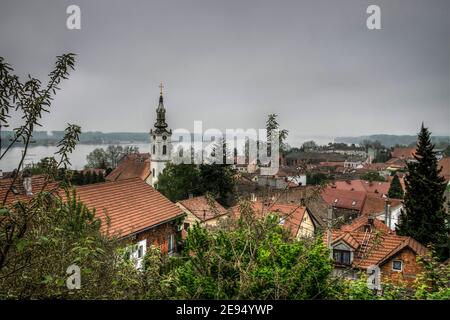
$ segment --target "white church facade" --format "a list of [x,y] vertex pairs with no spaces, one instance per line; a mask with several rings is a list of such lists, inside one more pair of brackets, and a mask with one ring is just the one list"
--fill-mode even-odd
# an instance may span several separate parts
[[157,183],[159,175],[162,173],[166,165],[170,159],[172,129],[168,129],[165,117],[166,110],[164,106],[163,91],[162,93],[163,86],[161,83],[160,90],[159,104],[156,110],[157,117],[154,126],[150,131],[150,152],[151,184],[153,187]]

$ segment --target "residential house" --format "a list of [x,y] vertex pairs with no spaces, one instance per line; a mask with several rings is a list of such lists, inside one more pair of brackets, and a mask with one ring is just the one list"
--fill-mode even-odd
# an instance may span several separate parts
[[441,168],[441,172],[440,174],[446,181],[450,186],[450,157],[445,157],[438,161],[438,168]]
[[7,194],[5,205],[11,205],[16,202],[19,201],[27,202],[36,194],[40,192],[50,192],[57,189],[59,186],[59,182],[55,181],[49,180],[43,175],[24,176],[21,172],[12,187],[10,192],[8,194],[8,190],[13,182],[13,178],[0,178],[0,203],[2,203]]
[[[309,211],[307,207],[294,204],[282,204],[271,202],[258,201],[255,197],[251,201],[254,214],[258,217],[264,217],[269,214],[274,214],[278,215],[279,223],[284,228],[289,231],[293,238],[300,238],[313,236],[320,225],[320,223],[313,214]],[[239,205],[232,208],[232,212],[235,217],[240,217]]]
[[228,218],[228,211],[214,199],[206,196],[198,196],[176,202],[176,204],[186,215],[184,222],[184,230],[188,230],[192,226],[197,223],[205,227],[213,227],[218,225],[220,220]]
[[427,248],[412,238],[404,236],[398,236],[381,221],[373,217],[364,215],[356,219],[349,225],[344,225],[340,229],[332,231],[331,238],[331,243],[328,243],[328,237],[324,234],[324,240],[331,249],[335,267],[334,272],[335,276],[341,276],[356,279],[361,271],[365,272],[369,267],[376,266],[380,268],[380,280],[382,284],[385,280],[393,281],[404,280],[411,283],[422,269],[417,262],[417,257],[427,253]]
[[110,182],[115,181],[125,180],[138,177],[149,184],[151,184],[150,153],[133,153],[131,154],[125,155],[116,168],[108,174],[105,180]]
[[364,192],[373,196],[383,198],[387,197],[388,192],[390,187],[390,182],[386,182],[372,181],[374,182],[358,179],[351,180],[339,180],[334,182],[331,186],[333,189],[352,191],[357,191]]
[[329,187],[328,187],[321,191],[321,196],[327,205],[333,207],[333,219],[341,218],[343,222],[349,221],[356,218],[361,214],[364,203],[366,199],[366,193],[362,191],[349,190],[345,190]]
[[159,247],[163,253],[172,254],[177,251],[177,239],[181,238],[182,221],[185,215],[183,211],[151,186],[143,181],[140,176],[128,179],[81,186],[76,187],[76,195],[88,208],[95,211],[95,216],[101,220],[101,232],[111,237],[115,236],[123,240],[131,249],[130,255],[136,260],[137,268],[141,267],[144,256],[148,248],[152,245]]
[[398,224],[401,211],[403,208],[403,202],[399,199],[384,199],[368,195],[365,200],[361,213],[363,215],[369,216],[373,216],[382,221],[387,225],[390,229],[395,230],[397,224]]

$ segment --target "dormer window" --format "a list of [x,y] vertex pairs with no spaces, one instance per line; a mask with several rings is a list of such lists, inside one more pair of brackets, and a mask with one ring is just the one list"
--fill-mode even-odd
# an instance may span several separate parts
[[403,268],[403,262],[400,260],[396,260],[392,261],[392,270],[395,271],[401,272]]
[[350,265],[351,263],[351,252],[348,250],[333,249],[333,258],[335,262],[344,265]]

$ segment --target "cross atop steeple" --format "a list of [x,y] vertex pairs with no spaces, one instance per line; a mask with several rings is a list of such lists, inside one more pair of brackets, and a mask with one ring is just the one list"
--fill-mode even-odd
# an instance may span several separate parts
[[161,81],[159,86],[160,90],[160,95],[164,94],[163,93],[163,90],[164,86],[162,82]]

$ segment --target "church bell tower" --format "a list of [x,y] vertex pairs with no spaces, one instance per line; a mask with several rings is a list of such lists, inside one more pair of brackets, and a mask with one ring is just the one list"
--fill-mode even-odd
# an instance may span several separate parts
[[161,82],[160,86],[160,92],[159,103],[156,112],[157,117],[154,126],[150,131],[150,135],[151,173],[151,185],[154,186],[158,180],[158,176],[162,173],[167,163],[170,159],[170,151],[172,130],[167,129],[168,126],[166,122],[165,115],[166,111],[164,106],[163,95],[163,89],[164,87]]

